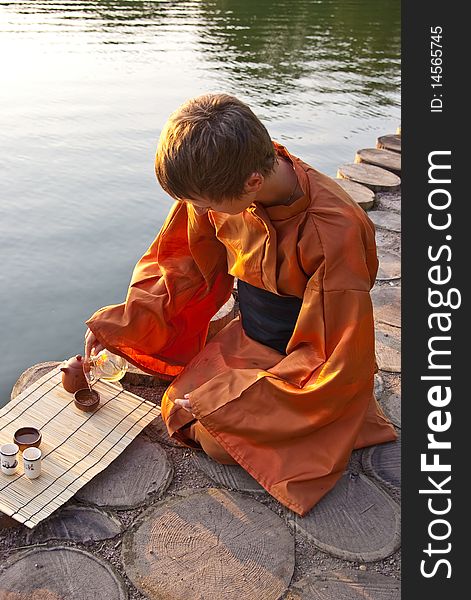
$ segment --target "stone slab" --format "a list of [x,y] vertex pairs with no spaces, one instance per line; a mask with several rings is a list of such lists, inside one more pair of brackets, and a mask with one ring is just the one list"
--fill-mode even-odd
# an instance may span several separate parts
[[396,133],[397,134],[390,134],[378,137],[376,144],[376,147],[380,149],[384,149],[400,153],[401,151],[401,135]]
[[379,198],[377,204],[378,210],[389,211],[399,214],[401,213],[402,204],[400,196],[398,198],[397,194],[384,194],[383,197]]
[[109,539],[114,537],[122,532],[122,527],[120,521],[110,513],[90,507],[68,506],[55,513],[32,530],[29,530],[26,539],[28,544],[46,542],[52,540],[62,540],[73,541],[82,543]]
[[350,195],[352,199],[366,211],[370,210],[373,207],[375,199],[375,193],[367,187],[353,181],[346,179],[338,178],[334,180]]
[[57,595],[49,590],[39,589],[41,590],[35,590],[31,593],[21,592],[10,592],[0,591],[0,600],[64,600],[64,598]]
[[173,469],[164,450],[157,444],[149,441],[141,434],[104,470],[78,491],[75,497],[80,501],[100,506],[107,506],[119,509],[127,509],[142,505],[153,496],[161,495],[166,490],[172,479]]
[[197,468],[201,470],[213,481],[228,489],[247,492],[263,493],[267,493],[263,487],[249,474],[243,468],[238,465],[225,465],[217,462],[202,452],[196,452],[193,457],[193,461]]
[[22,527],[23,527],[21,523],[20,523],[16,520],[1,512],[0,513],[0,531],[7,529]]
[[46,362],[38,363],[30,367],[22,373],[12,388],[11,397],[12,400],[26,388],[34,383],[61,363],[58,361],[50,361]]
[[386,487],[399,491],[401,486],[401,442],[399,437],[396,441],[378,445],[367,448],[362,455],[362,462],[365,472]]
[[401,373],[401,329],[382,323],[378,323],[375,328],[376,350],[376,358],[379,369],[385,371],[397,373]]
[[350,456],[346,467],[343,474],[349,474],[358,475],[362,470],[362,465],[361,456],[364,449],[357,449],[353,450]]
[[291,586],[290,590],[284,600],[400,600],[400,581],[380,574],[373,571],[340,570],[335,572],[312,572]]
[[377,281],[391,281],[401,279],[401,260],[399,255],[394,252],[386,250],[378,249],[377,253],[379,261],[379,266],[376,278]]
[[161,416],[159,416],[150,423],[143,431],[143,435],[151,441],[165,446],[183,448],[184,446],[171,438],[168,433],[167,428],[164,423]]
[[375,238],[376,243],[378,251],[386,251],[395,252],[400,254],[401,243],[401,239],[400,234],[386,230],[380,229],[376,229]]
[[274,512],[252,498],[224,490],[208,489],[202,492],[191,493],[162,502],[145,511],[123,539],[122,557],[126,573],[134,585],[149,598],[172,600],[234,600],[249,599],[278,600],[287,588],[293,574],[295,561],[293,537],[284,523]]
[[153,387],[161,387],[165,388],[168,384],[168,382],[155,375],[152,375],[145,372],[138,368],[133,365],[129,365],[128,369],[121,381],[121,383],[130,385],[134,386]]
[[235,300],[232,294],[227,301],[214,316],[210,320],[208,332],[206,341],[209,341],[213,337],[221,330],[231,321],[235,318]]
[[401,184],[401,179],[393,173],[382,168],[366,164],[349,163],[339,166],[336,177],[350,180],[363,185],[375,192],[384,191],[394,191],[399,189]]
[[373,304],[375,322],[380,323],[384,323],[396,327],[401,327],[401,288],[398,286],[394,287],[388,286],[375,286],[371,292],[371,296]]
[[43,549],[37,549],[17,555],[8,561],[3,572],[0,576],[0,599],[12,600],[126,600],[128,596],[123,581],[110,564],[85,551],[73,548],[57,546]]
[[[39,363],[32,366],[23,372],[13,387],[11,394],[11,399],[13,399],[25,389],[39,379],[48,372],[55,368],[61,362],[55,362],[51,361],[49,362]],[[119,385],[122,383],[135,386],[154,387],[162,389],[162,393],[170,383],[152,375],[145,373],[133,365],[129,365],[128,370],[121,381],[114,384]]]
[[391,394],[388,396],[380,398],[380,404],[385,414],[391,421],[396,427],[401,428],[401,396],[398,394]]
[[365,148],[357,151],[354,159],[355,163],[365,163],[380,167],[390,171],[398,175],[401,173],[401,154],[399,153],[384,149],[370,148]]
[[384,389],[384,383],[382,378],[380,374],[376,373],[374,376],[374,392],[375,398],[379,401],[382,396]]
[[400,513],[398,504],[363,474],[345,473],[330,492],[303,518],[293,514],[288,520],[299,534],[309,539],[322,550],[334,556],[347,560],[367,562],[382,559],[394,552],[400,546]]
[[381,228],[398,233],[402,232],[401,231],[401,217],[399,214],[389,211],[372,210],[374,211],[369,211],[368,216],[373,222],[377,228]]

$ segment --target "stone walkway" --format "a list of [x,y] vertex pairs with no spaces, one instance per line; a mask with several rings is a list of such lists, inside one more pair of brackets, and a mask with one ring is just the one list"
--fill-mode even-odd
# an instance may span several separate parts
[[[282,600],[400,600],[400,441],[354,452],[346,472],[333,490],[305,518],[300,518],[274,500],[240,467],[218,465],[200,453],[179,447],[169,439],[160,417],[142,432],[111,466],[82,488],[72,500],[31,531],[0,513],[0,600],[146,600]],[[375,393],[384,411],[400,433],[400,191],[376,192],[371,214],[376,225],[380,267],[373,293],[379,372],[375,377]],[[124,379],[124,387],[137,394],[158,402],[166,384],[132,372]],[[58,363],[43,363],[26,370],[13,389],[14,396]],[[377,163],[378,153],[361,152],[362,157],[372,155]]]

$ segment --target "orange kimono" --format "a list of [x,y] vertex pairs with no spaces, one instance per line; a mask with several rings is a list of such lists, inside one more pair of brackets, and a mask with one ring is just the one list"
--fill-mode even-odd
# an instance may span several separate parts
[[[101,309],[86,323],[104,346],[146,371],[174,378],[162,400],[162,415],[171,436],[192,445],[186,434],[194,416],[172,402],[188,393],[195,417],[230,456],[255,478],[273,497],[302,516],[340,479],[353,449],[396,439],[396,433],[379,408],[373,394],[375,364],[373,315],[369,290],[373,286],[378,265],[373,225],[364,212],[336,182],[289,154],[282,146],[276,144],[277,152],[292,162],[304,195],[290,205],[265,207],[256,203],[237,216],[213,211],[198,216],[189,204],[175,202],[156,240],[135,267],[125,303]],[[285,355],[246,336],[239,316],[205,345],[209,321],[231,294],[234,277],[275,294],[302,298],[302,305]]]

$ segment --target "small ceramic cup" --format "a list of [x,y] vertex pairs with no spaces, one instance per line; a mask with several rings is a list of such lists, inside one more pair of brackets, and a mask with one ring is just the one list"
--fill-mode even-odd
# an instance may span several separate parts
[[35,447],[39,447],[41,443],[42,439],[41,432],[37,428],[33,427],[23,427],[18,429],[14,434],[13,442],[19,446],[21,452],[23,452],[26,448],[34,446]]
[[23,452],[23,460],[24,472],[25,476],[29,479],[34,479],[40,476],[41,470],[41,463],[42,453],[40,449],[35,447],[28,447]]
[[1,470],[4,474],[9,475],[13,475],[17,472],[18,464],[18,458],[19,448],[17,444],[12,443],[8,443],[0,446],[0,462]]
[[100,396],[98,392],[88,388],[84,388],[86,389],[81,389],[75,392],[74,397],[74,403],[76,407],[83,411],[87,412],[91,412],[95,410],[98,406],[100,402]]

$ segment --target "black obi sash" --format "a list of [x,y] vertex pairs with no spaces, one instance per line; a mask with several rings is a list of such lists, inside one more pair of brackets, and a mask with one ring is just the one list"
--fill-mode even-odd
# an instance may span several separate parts
[[293,296],[281,296],[253,286],[239,279],[237,284],[239,305],[243,329],[249,337],[284,354],[286,353],[286,347],[292,335],[303,300]]

